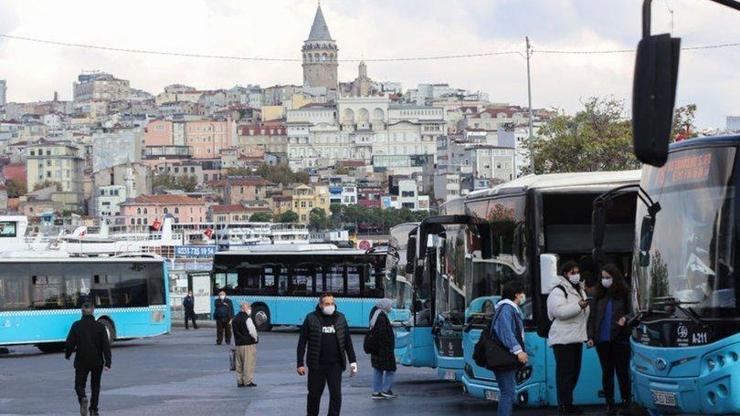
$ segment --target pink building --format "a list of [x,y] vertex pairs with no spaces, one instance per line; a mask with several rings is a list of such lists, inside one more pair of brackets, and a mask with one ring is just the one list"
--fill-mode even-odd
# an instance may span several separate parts
[[125,217],[126,224],[131,225],[151,225],[158,221],[161,223],[165,215],[173,216],[176,223],[185,222],[204,222],[206,219],[207,210],[205,202],[201,200],[182,195],[140,195],[132,201],[128,201],[120,204],[121,210],[121,215]]
[[236,123],[230,120],[226,121],[217,121],[206,120],[202,121],[188,121],[185,125],[185,131],[186,145],[191,148],[193,158],[218,158],[222,149],[230,147],[235,144],[236,130]]
[[170,146],[174,144],[173,123],[172,121],[162,120],[155,120],[148,123],[146,127],[144,136],[145,146]]

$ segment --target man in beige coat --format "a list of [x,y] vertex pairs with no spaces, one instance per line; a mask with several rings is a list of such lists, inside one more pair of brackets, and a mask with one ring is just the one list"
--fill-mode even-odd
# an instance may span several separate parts
[[236,349],[235,358],[237,381],[237,387],[257,387],[253,381],[256,362],[256,345],[259,341],[256,327],[251,317],[251,305],[246,302],[240,304],[240,312],[232,319],[232,328]]

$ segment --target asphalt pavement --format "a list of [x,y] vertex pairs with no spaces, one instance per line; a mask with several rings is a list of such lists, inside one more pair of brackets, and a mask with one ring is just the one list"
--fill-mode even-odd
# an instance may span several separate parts
[[[237,388],[234,373],[228,371],[228,346],[215,346],[215,329],[202,327],[198,330],[174,328],[172,334],[155,338],[120,342],[113,346],[113,370],[103,375],[100,409],[102,415],[213,415],[296,416],[305,415],[306,393],[306,379],[295,373],[295,352],[298,335],[297,330],[288,328],[261,334],[255,380],[257,388]],[[464,395],[459,384],[437,380],[436,370],[399,367],[394,390],[401,397],[393,400],[374,401],[370,399],[372,375],[369,359],[362,351],[362,333],[352,335],[359,362],[359,374],[351,379],[345,372],[342,415],[373,416],[429,415],[496,415],[496,404],[471,398]],[[65,361],[62,353],[42,354],[32,346],[11,347],[11,354],[0,355],[0,415],[79,415],[73,386],[74,374],[71,361]],[[554,408],[546,409],[515,409],[515,415],[540,415],[557,414]],[[326,414],[328,389],[322,401],[322,414]],[[603,414],[599,409],[593,409],[591,415]]]

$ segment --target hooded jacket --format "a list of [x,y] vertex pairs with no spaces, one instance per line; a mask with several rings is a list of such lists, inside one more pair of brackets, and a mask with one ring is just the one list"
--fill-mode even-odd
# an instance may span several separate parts
[[590,308],[581,309],[579,302],[588,298],[582,286],[577,291],[566,277],[558,276],[558,284],[564,288],[567,295],[560,289],[554,287],[549,294],[547,301],[548,316],[552,323],[548,337],[548,346],[578,343],[582,343],[587,341],[587,324],[590,311]]

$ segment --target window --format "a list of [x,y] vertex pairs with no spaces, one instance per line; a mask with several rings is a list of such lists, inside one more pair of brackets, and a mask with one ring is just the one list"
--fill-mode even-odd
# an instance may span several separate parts
[[40,264],[34,266],[31,271],[32,295],[32,308],[37,309],[58,309],[64,307],[63,286],[63,280],[62,276],[54,266],[50,264]]
[[292,296],[311,296],[315,294],[314,283],[313,265],[307,264],[297,265],[292,267],[288,283],[288,294]]
[[16,237],[17,233],[16,222],[12,221],[0,221],[0,237]]
[[28,309],[31,305],[30,292],[30,279],[28,279],[28,272],[27,265],[17,264],[9,264],[5,263],[0,268],[0,311]]
[[340,296],[345,295],[345,266],[341,265],[324,265],[324,292],[331,293]]

